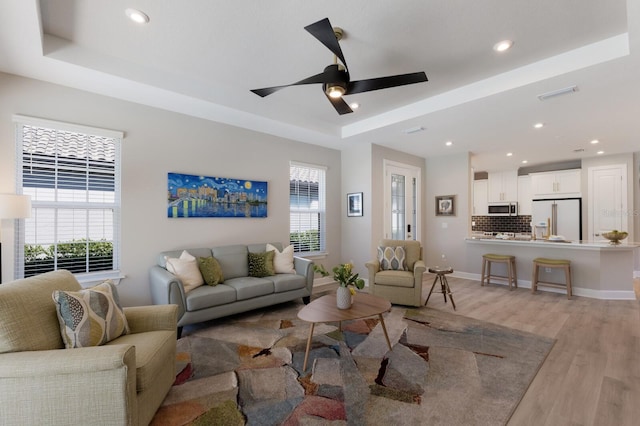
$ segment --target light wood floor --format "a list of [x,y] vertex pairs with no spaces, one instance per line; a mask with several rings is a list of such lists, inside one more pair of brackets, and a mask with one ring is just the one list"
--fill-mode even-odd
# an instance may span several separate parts
[[[540,291],[533,295],[529,289],[510,290],[502,285],[480,286],[479,282],[455,278],[449,278],[458,314],[557,339],[554,346],[510,420],[509,425],[596,425],[601,426],[640,425],[640,301],[606,301],[574,296],[571,301],[563,294]],[[434,292],[429,301],[429,307],[453,312],[450,302],[445,305],[441,294]],[[423,291],[425,299],[433,281],[432,276],[425,276]],[[635,282],[636,295],[640,290],[640,283]]]

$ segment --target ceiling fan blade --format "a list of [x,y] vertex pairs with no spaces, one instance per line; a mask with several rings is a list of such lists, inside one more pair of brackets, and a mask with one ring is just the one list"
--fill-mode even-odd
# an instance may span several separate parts
[[348,69],[344,56],[331,24],[328,18],[325,18],[317,22],[304,27],[308,32],[324,45],[341,60],[342,64]]
[[328,83],[333,82],[334,78],[332,74],[328,74],[325,69],[325,72],[312,76],[291,84],[251,90],[254,93],[262,97],[267,96],[283,88],[299,85],[313,84],[318,83]]
[[412,73],[392,76],[369,79],[365,80],[353,81],[348,84],[346,94],[348,95],[365,92],[389,88],[428,81],[426,74],[423,72]]
[[325,93],[325,94],[327,98],[331,103],[339,114],[342,115],[350,113],[354,112],[344,100],[342,97],[336,98],[332,98]]

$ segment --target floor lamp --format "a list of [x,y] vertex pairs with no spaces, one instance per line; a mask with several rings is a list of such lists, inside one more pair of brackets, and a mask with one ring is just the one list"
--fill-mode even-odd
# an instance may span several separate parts
[[[4,220],[26,218],[31,216],[31,199],[29,195],[6,194],[0,194],[0,221]],[[2,253],[1,222],[0,225],[0,283],[2,283]]]

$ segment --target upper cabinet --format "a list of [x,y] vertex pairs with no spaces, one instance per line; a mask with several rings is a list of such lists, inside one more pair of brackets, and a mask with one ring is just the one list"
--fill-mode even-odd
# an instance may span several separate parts
[[475,180],[473,184],[473,215],[480,215],[485,216],[488,214],[487,203],[487,198],[488,182],[486,178],[481,180]]
[[549,172],[531,173],[531,187],[533,199],[565,197],[581,197],[581,169],[573,169],[571,170],[565,170]]
[[531,183],[531,179],[529,175],[517,176],[518,190],[518,215],[532,215],[532,200]]
[[488,202],[503,202],[507,201],[512,202],[516,202],[518,199],[517,189],[518,185],[517,176],[517,171],[507,171],[505,172],[492,172],[488,173]]

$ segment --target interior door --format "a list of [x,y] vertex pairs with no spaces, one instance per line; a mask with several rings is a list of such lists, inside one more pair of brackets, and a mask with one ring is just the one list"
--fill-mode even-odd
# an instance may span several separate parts
[[384,232],[385,238],[404,240],[419,240],[420,206],[419,196],[420,169],[415,167],[398,163],[385,161],[385,193]]
[[588,172],[589,202],[588,211],[588,225],[589,239],[597,241],[607,241],[601,236],[603,232],[614,230],[627,231],[628,222],[627,215],[627,184],[626,165],[612,165],[610,166],[589,167]]

